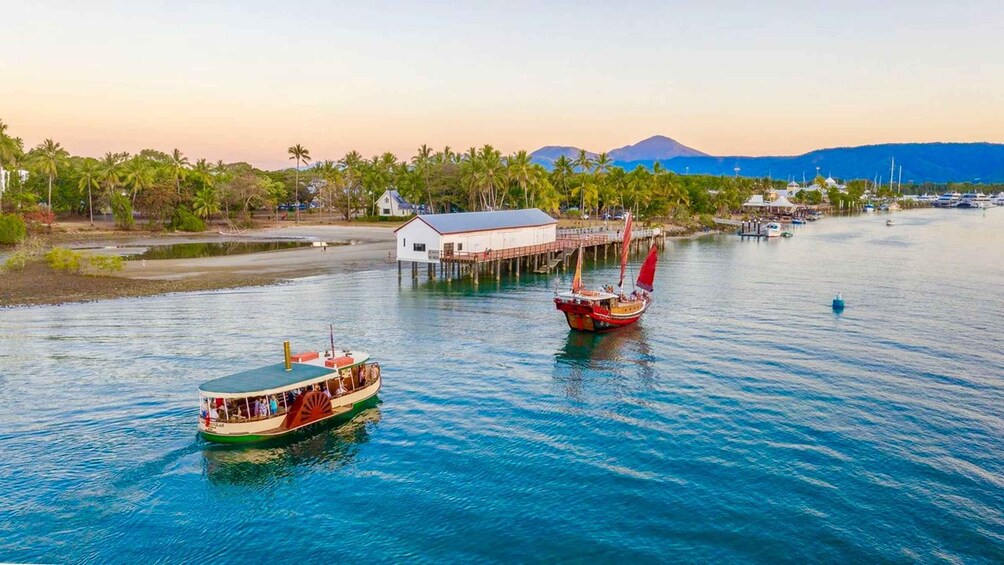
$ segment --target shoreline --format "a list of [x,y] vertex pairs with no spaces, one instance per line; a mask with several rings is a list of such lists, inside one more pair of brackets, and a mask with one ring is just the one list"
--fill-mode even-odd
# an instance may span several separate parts
[[[131,233],[99,231],[72,232],[56,232],[46,237],[49,242],[72,248],[90,248],[102,245],[162,245],[170,243],[264,240],[287,238],[332,242],[350,242],[342,245],[186,259],[138,260],[126,261],[124,271],[111,275],[90,275],[55,272],[42,262],[31,263],[21,271],[0,273],[0,309],[89,302],[175,293],[207,291],[278,284],[305,277],[392,268],[396,262],[393,253],[396,242],[392,226],[298,225],[261,228],[237,234],[223,234],[207,232],[191,234],[167,233]],[[722,233],[718,231],[676,229],[666,226],[671,240],[692,239]]]

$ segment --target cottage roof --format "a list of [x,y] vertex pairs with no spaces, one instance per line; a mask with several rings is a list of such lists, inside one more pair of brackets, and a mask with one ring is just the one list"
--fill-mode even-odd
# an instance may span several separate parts
[[397,190],[388,189],[386,192],[389,196],[391,198],[397,203],[399,208],[404,209],[410,209],[414,206],[403,198]]
[[770,202],[770,207],[777,208],[796,208],[797,206],[789,201],[784,195],[777,200],[771,203]]
[[556,224],[556,220],[541,210],[534,208],[531,209],[457,213],[447,214],[430,214],[418,216],[405,224],[406,225],[412,221],[422,221],[441,234],[459,233],[528,227]]
[[755,194],[757,195],[751,195],[749,199],[742,206],[753,207],[762,207],[767,205],[764,200],[763,195]]

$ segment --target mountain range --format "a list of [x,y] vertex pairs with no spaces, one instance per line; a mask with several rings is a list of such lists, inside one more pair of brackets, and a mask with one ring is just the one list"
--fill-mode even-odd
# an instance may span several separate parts
[[[668,170],[682,174],[734,175],[737,167],[741,176],[787,178],[801,182],[803,178],[811,180],[817,173],[841,179],[872,178],[880,176],[888,181],[892,159],[896,164],[895,177],[899,177],[901,166],[903,182],[1004,182],[1004,144],[980,142],[972,143],[898,143],[822,149],[795,156],[712,156],[682,144],[666,136],[654,136],[634,144],[611,150],[607,152],[614,165],[630,170],[640,165],[650,169],[657,160]],[[580,148],[565,146],[547,146],[531,153],[532,160],[549,168],[560,155],[573,161],[579,154]],[[597,153],[587,152],[594,160]]]

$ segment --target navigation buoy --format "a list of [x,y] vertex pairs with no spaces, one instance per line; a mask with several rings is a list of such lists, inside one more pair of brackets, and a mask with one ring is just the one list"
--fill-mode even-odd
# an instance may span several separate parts
[[832,302],[832,309],[837,312],[843,311],[845,306],[845,302],[840,293],[838,293]]

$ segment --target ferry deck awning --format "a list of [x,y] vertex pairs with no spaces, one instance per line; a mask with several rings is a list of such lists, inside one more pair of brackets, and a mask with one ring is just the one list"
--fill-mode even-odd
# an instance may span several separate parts
[[198,389],[203,396],[217,396],[227,398],[273,394],[282,390],[294,388],[301,383],[306,384],[334,373],[335,369],[317,365],[293,363],[291,371],[286,371],[283,363],[278,363],[229,375],[203,383]]

